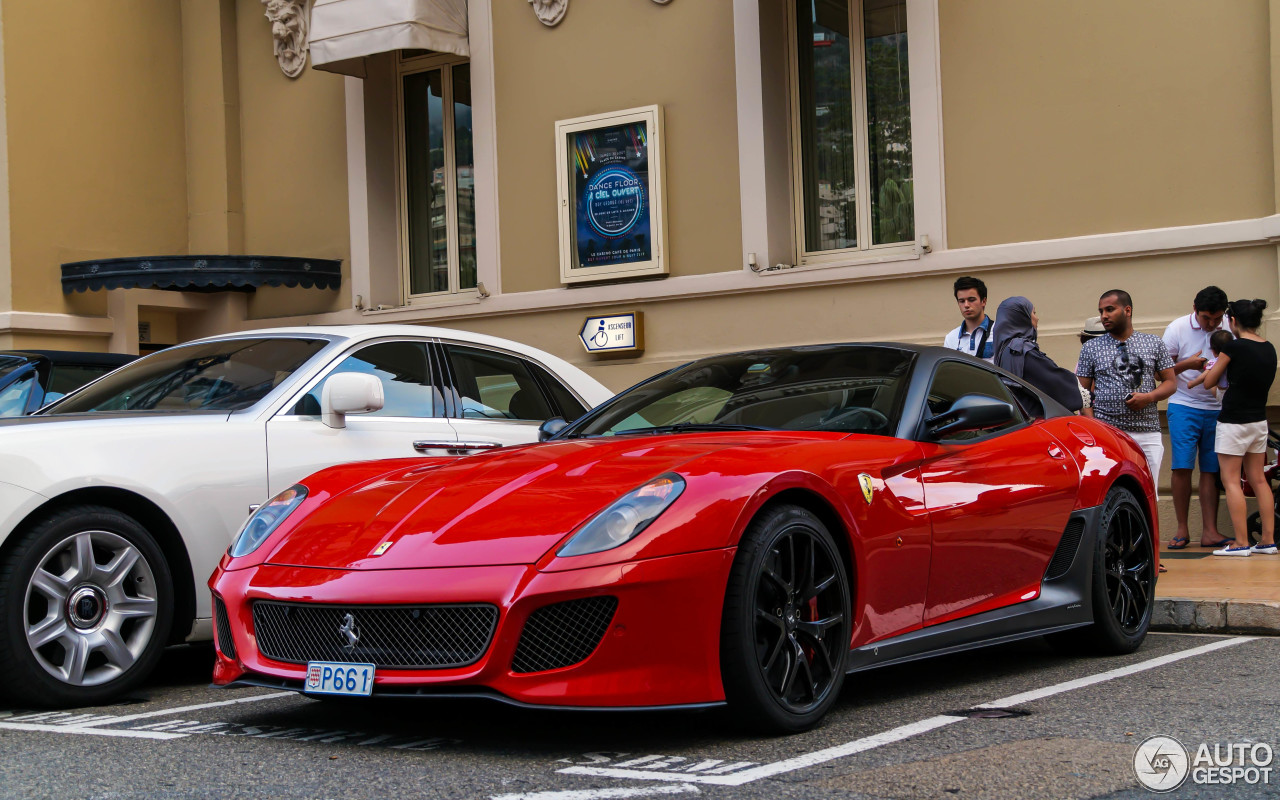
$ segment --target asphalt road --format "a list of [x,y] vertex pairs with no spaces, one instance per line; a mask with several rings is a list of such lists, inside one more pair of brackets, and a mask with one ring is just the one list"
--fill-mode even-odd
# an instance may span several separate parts
[[[123,704],[54,713],[0,708],[0,798],[488,798],[554,800],[636,797],[783,798],[1024,798],[1152,797],[1135,776],[1132,764],[1139,743],[1156,734],[1173,736],[1195,754],[1200,744],[1265,743],[1280,752],[1280,639],[1153,634],[1136,654],[1118,658],[1064,658],[1036,640],[854,675],[823,726],[806,734],[769,739],[745,735],[717,711],[648,713],[535,712],[484,701],[324,701],[261,689],[220,690],[207,687],[212,652],[204,646],[169,651],[155,679]],[[1280,797],[1280,755],[1277,751],[1269,784],[1197,785],[1190,780],[1165,797]],[[1011,708],[1026,714],[975,718],[949,714],[986,705]]]

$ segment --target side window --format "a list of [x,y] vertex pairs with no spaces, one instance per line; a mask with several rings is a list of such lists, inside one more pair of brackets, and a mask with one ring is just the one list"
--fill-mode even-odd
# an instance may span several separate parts
[[460,416],[465,419],[509,419],[543,421],[554,415],[532,375],[530,364],[512,356],[474,348],[446,344],[445,348],[449,358],[460,402]]
[[574,421],[584,414],[587,409],[569,389],[546,370],[536,364],[530,365],[549,392],[561,416],[568,422]]
[[347,357],[331,370],[327,376],[298,401],[293,410],[294,415],[317,415],[321,413],[320,399],[325,382],[333,375],[346,372],[359,372],[374,375],[382,382],[385,401],[383,409],[364,416],[387,417],[434,417],[442,415],[443,397],[438,387],[431,383],[426,343],[410,342],[386,342],[368,346]]
[[[936,369],[928,394],[929,416],[943,413],[960,397],[970,394],[982,395],[1009,403],[1014,409],[1014,420],[999,430],[1004,430],[1021,424],[1026,421],[1023,409],[998,375],[976,366],[958,361],[945,361]],[[971,431],[951,435],[948,440],[960,440],[976,438],[980,433]]]
[[0,391],[0,417],[13,417],[22,416],[25,412],[28,399],[32,391],[36,386],[36,374],[33,370],[29,375],[18,379]]
[[69,393],[115,369],[110,366],[78,365],[54,365],[51,369],[46,398],[47,402]]

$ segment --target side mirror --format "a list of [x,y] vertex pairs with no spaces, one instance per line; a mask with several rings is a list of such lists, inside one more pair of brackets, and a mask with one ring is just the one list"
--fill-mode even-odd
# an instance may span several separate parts
[[997,428],[1012,422],[1015,418],[1015,412],[1011,404],[984,395],[968,394],[957,399],[947,411],[927,419],[925,423],[927,432],[934,438],[941,438],[951,434]]
[[363,373],[339,373],[330,376],[325,382],[321,395],[321,420],[327,426],[333,428],[345,428],[345,415],[374,412],[381,409],[384,404],[384,394],[382,384],[375,376]]
[[554,436],[569,425],[563,417],[554,417],[545,421],[539,426],[538,433],[538,442],[546,441]]

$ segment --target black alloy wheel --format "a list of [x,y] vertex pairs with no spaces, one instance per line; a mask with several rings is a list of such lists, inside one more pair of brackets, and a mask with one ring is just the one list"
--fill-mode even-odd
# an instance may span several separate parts
[[[1247,521],[1247,531],[1250,544],[1256,544],[1261,541],[1262,527],[1260,512],[1255,511],[1248,516]],[[1280,531],[1280,508],[1275,513],[1276,526],[1275,530]]]
[[825,525],[812,513],[798,506],[780,505],[766,509],[747,527],[731,571],[722,624],[721,661],[727,701],[740,718],[754,727],[773,732],[795,732],[814,726],[836,700],[842,685],[851,636],[850,590],[843,559]]
[[1134,503],[1117,503],[1105,526],[1104,560],[1105,588],[1111,614],[1121,632],[1130,637],[1144,631],[1149,619],[1154,597],[1154,563],[1151,540],[1143,513]]
[[1151,531],[1146,514],[1133,493],[1123,487],[1113,487],[1109,492],[1099,515],[1095,535],[1091,596],[1094,624],[1047,637],[1052,644],[1067,652],[1089,651],[1104,654],[1124,654],[1136,650],[1142,643],[1149,628],[1155,599],[1156,573]]

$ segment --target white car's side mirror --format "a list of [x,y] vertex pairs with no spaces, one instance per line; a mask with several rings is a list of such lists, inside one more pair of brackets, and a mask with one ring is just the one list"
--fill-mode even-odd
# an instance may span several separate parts
[[384,407],[384,394],[382,385],[378,378],[369,374],[348,372],[331,375],[325,382],[321,395],[321,419],[326,426],[333,428],[345,428],[345,415],[350,414],[370,413]]

